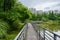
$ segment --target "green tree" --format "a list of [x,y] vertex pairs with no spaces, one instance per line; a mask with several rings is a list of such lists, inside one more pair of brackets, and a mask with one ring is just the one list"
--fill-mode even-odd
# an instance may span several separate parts
[[16,1],[17,0],[4,0],[3,8],[5,12],[6,9],[8,11],[9,10],[15,5]]
[[56,16],[54,12],[52,11],[53,12],[49,12],[48,18],[50,19],[48,20],[55,20],[56,18]]

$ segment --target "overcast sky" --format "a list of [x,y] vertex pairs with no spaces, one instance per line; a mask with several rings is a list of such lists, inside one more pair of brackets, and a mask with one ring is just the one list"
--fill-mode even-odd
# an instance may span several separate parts
[[36,8],[38,10],[57,10],[55,9],[60,10],[60,0],[18,0],[26,6],[30,8]]

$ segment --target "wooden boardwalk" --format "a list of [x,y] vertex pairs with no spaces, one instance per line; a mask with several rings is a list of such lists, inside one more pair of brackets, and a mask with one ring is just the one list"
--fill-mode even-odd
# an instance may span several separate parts
[[[59,37],[60,39],[60,36],[50,31],[49,30],[42,27],[39,27],[42,29],[37,30],[35,26],[37,25],[33,23],[26,23],[25,25],[19,33],[15,38],[14,40],[56,40],[60,40]],[[54,36],[51,35],[52,33],[53,35]],[[38,24],[39,24],[39,23],[38,22]],[[42,33],[42,31],[43,31],[43,32]],[[50,35],[50,33],[51,33],[51,34]],[[42,35],[41,36],[41,34],[42,34]],[[58,39],[57,38],[58,36]]]
[[41,39],[38,32],[36,32],[36,30],[31,23],[27,23],[19,33],[15,38],[14,40],[40,40]]
[[28,27],[27,31],[26,40],[38,40],[38,37],[36,32],[33,27],[30,23],[28,23]]

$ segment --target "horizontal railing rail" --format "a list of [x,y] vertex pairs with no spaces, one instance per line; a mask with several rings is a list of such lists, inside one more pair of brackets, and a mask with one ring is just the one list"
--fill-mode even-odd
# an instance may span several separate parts
[[[52,31],[40,26],[38,30],[37,25],[34,24],[40,24],[41,21],[35,21],[37,22],[34,21],[32,22],[30,22],[38,35],[39,39],[40,40],[58,40],[58,37],[60,40],[60,36],[56,34],[53,32]],[[28,26],[28,24],[25,24],[25,25],[15,38],[14,40],[25,40],[27,32]]]
[[[43,38],[44,40],[59,40],[60,39],[60,35],[56,34],[50,30],[49,30],[43,27],[39,27],[40,29],[38,31],[37,26],[35,25],[35,23],[31,22],[32,25],[33,25],[33,27],[37,30],[37,32],[39,32],[39,34],[42,37],[43,36]],[[43,35],[41,35],[41,31]],[[42,40],[41,38],[40,40]],[[39,24],[39,23],[36,23]],[[41,29],[42,29],[42,30]],[[43,32],[42,31],[43,31]]]
[[28,26],[26,23],[23,28],[18,34],[15,38],[14,40],[24,40],[25,38]]
[[[47,29],[42,27],[39,27],[42,28],[45,32],[44,32],[44,36],[46,36],[46,34],[49,35],[50,37],[53,38],[53,40],[57,40],[57,37],[60,38],[60,36]],[[48,32],[46,32],[47,30]],[[50,32],[48,33],[48,32]],[[50,34],[49,34],[50,33]],[[51,34],[52,34],[52,35]],[[52,36],[53,35],[53,36]],[[44,39],[45,39],[45,38]]]

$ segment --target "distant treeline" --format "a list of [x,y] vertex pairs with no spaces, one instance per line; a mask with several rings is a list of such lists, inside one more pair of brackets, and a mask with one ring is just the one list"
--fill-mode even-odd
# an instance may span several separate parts
[[36,21],[43,21],[54,20],[59,20],[60,22],[60,13],[56,13],[53,11],[51,12],[47,12],[49,13],[44,12],[42,13],[32,14],[32,16],[31,20]]

